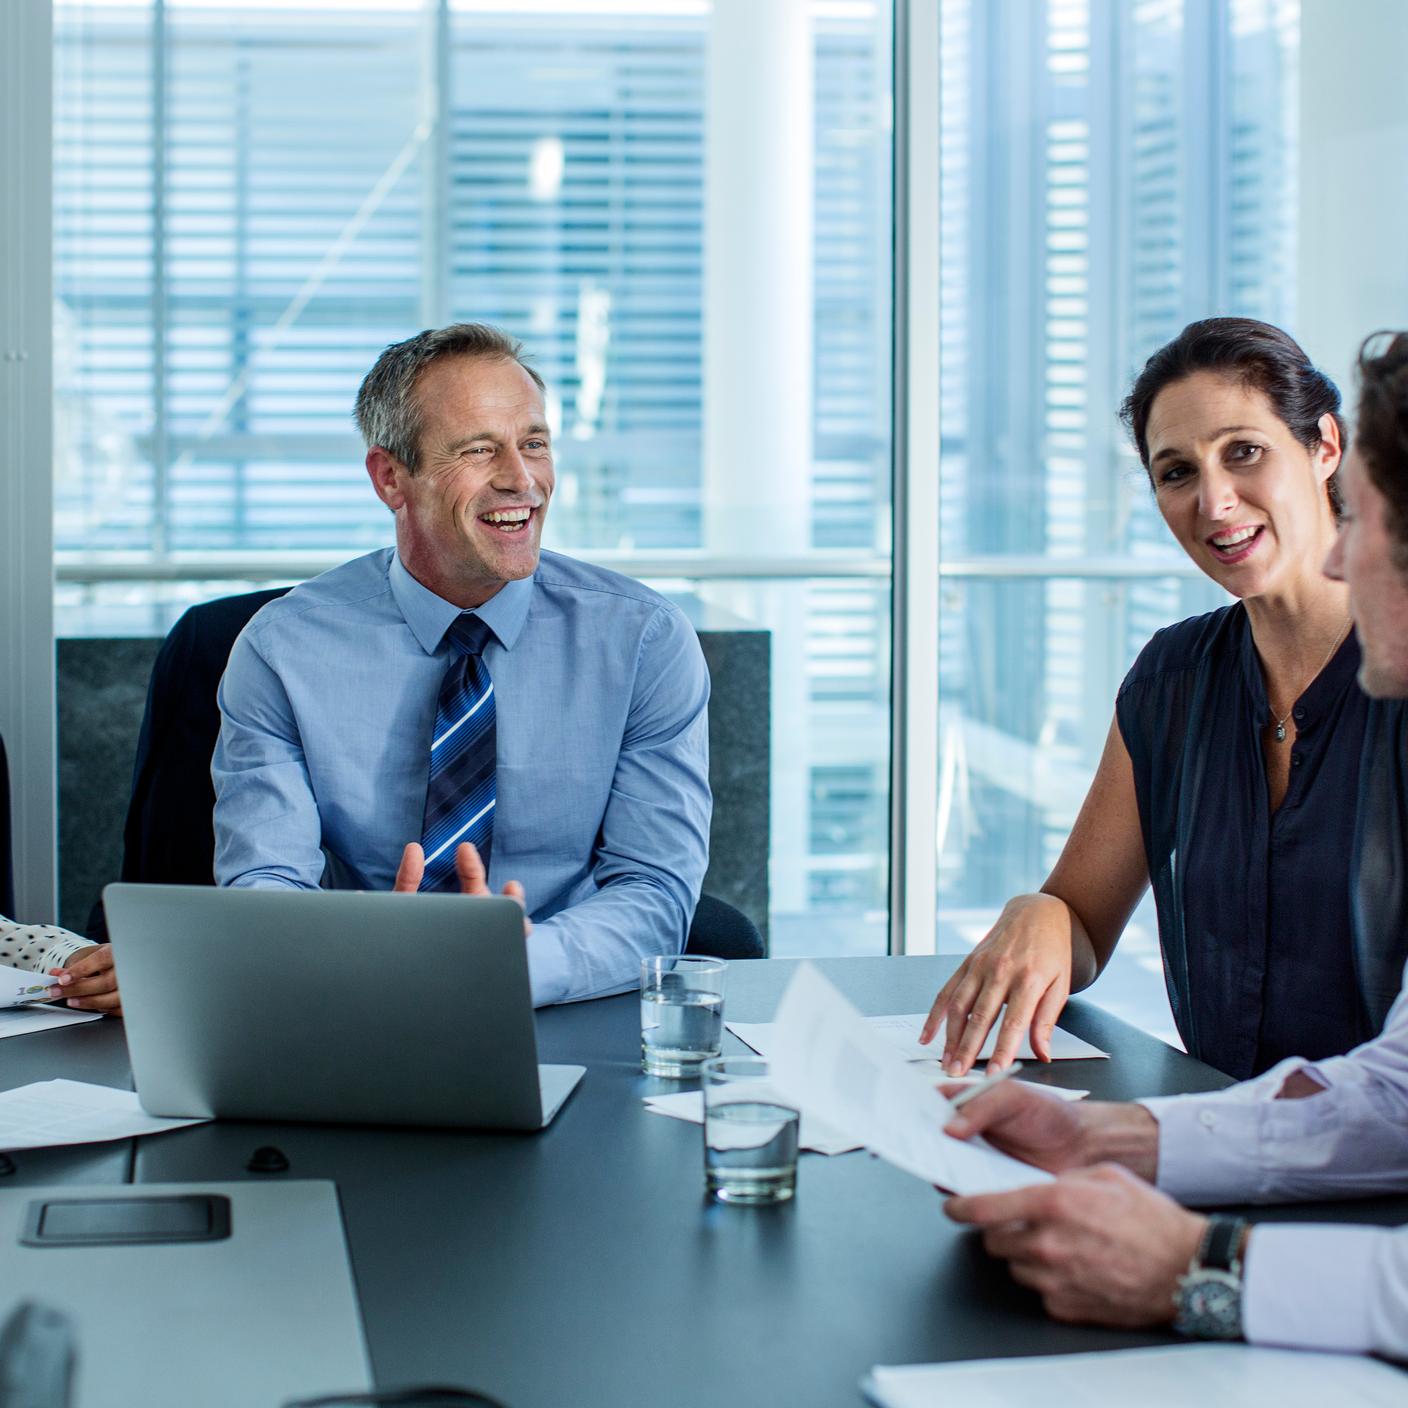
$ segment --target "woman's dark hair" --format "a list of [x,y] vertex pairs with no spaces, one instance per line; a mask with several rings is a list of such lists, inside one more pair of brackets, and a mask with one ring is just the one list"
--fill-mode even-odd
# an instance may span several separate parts
[[1392,551],[1395,567],[1408,576],[1408,333],[1374,333],[1361,346],[1358,363],[1360,392],[1355,445],[1368,477],[1387,502],[1387,525],[1393,541]]
[[[1294,438],[1309,451],[1321,444],[1319,421],[1327,413],[1334,417],[1344,444],[1346,427],[1340,412],[1341,396],[1333,381],[1313,365],[1300,346],[1285,331],[1258,320],[1235,317],[1217,317],[1190,323],[1179,335],[1149,358],[1121,407],[1120,418],[1132,436],[1145,470],[1149,468],[1147,424],[1155,398],[1168,386],[1198,372],[1212,372],[1263,392]],[[1343,510],[1337,472],[1327,482],[1327,497],[1337,519]]]

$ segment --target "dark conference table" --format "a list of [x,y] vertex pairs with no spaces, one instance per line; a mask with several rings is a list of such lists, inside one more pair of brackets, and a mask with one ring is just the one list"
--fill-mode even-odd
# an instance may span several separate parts
[[[436,1382],[479,1388],[514,1408],[614,1408],[657,1401],[679,1408],[766,1404],[851,1408],[861,1402],[857,1382],[872,1365],[1093,1350],[1175,1342],[1173,1336],[1065,1327],[1046,1318],[1037,1299],[986,1258],[976,1238],[946,1221],[935,1190],[864,1153],[801,1157],[796,1200],[778,1208],[723,1207],[704,1200],[700,1129],[644,1111],[640,1097],[686,1086],[644,1077],[638,1066],[638,1002],[630,994],[540,1012],[539,1059],[586,1065],[584,1080],[547,1132],[528,1135],[220,1122],[120,1144],[14,1154],[4,1188],[26,1184],[237,1180],[254,1148],[273,1143],[288,1156],[288,1177],[336,1180],[376,1380],[381,1387]],[[1060,1025],[1113,1054],[1109,1061],[1064,1061],[1039,1069],[1037,1078],[1112,1099],[1220,1088],[1227,1078],[1078,998],[1068,1006]],[[131,1088],[121,1023],[104,1021],[4,1042],[0,1087],[60,1076]],[[818,965],[865,1013],[923,1011],[956,958],[818,959]],[[725,1014],[733,1020],[770,1020],[794,961],[766,960],[731,965]],[[1408,1221],[1408,1197],[1257,1211],[1256,1216],[1396,1223]]]

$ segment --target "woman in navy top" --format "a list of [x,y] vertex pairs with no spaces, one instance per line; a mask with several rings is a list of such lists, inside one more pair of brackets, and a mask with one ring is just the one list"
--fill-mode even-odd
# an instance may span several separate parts
[[1007,1064],[1029,1031],[1035,1054],[1047,1060],[1050,1031],[1068,995],[1098,977],[1146,886],[1153,885],[1167,982],[1177,1026],[1191,1054],[1241,1079],[1293,1054],[1314,1058],[1341,1053],[1378,1031],[1383,973],[1402,966],[1402,935],[1353,936],[1350,852],[1364,847],[1359,790],[1399,791],[1360,767],[1367,740],[1398,727],[1402,705],[1370,702],[1355,682],[1359,661],[1344,587],[1320,572],[1337,530],[1339,499],[1335,479],[1343,442],[1339,392],[1286,333],[1250,319],[1218,318],[1192,324],[1147,362],[1122,409],[1162,514],[1181,547],[1239,602],[1159,632],[1141,654],[1120,690],[1104,755],[1067,845],[1040,893],[1011,899],[996,924],[938,995],[924,1032],[931,1040],[947,1017],[943,1062],[952,1075],[967,1070],[1005,1004],[993,1064]]

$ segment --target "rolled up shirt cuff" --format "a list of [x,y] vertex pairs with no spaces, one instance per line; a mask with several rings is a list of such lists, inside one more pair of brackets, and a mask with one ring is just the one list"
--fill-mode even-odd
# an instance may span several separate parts
[[1378,1241],[1389,1234],[1380,1228],[1346,1225],[1261,1223],[1251,1233],[1243,1274],[1242,1320],[1245,1339],[1254,1344],[1362,1354],[1373,1350],[1370,1299],[1374,1282],[1374,1260]]
[[1234,1202],[1254,1196],[1257,1180],[1256,1158],[1265,1106],[1258,1104],[1243,1104],[1215,1097],[1177,1096],[1140,1100],[1159,1123],[1156,1185],[1183,1204],[1193,1206]]

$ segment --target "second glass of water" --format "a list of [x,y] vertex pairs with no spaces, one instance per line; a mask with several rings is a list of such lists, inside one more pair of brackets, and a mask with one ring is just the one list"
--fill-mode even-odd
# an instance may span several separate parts
[[767,1061],[761,1057],[727,1057],[712,1058],[703,1065],[705,1175],[708,1194],[725,1203],[771,1204],[789,1201],[795,1192],[799,1131],[799,1112],[787,1104],[770,1083]]
[[642,1070],[649,1075],[671,1078],[695,1078],[703,1061],[721,1053],[725,962],[715,958],[683,956],[656,956],[642,960],[640,994]]

